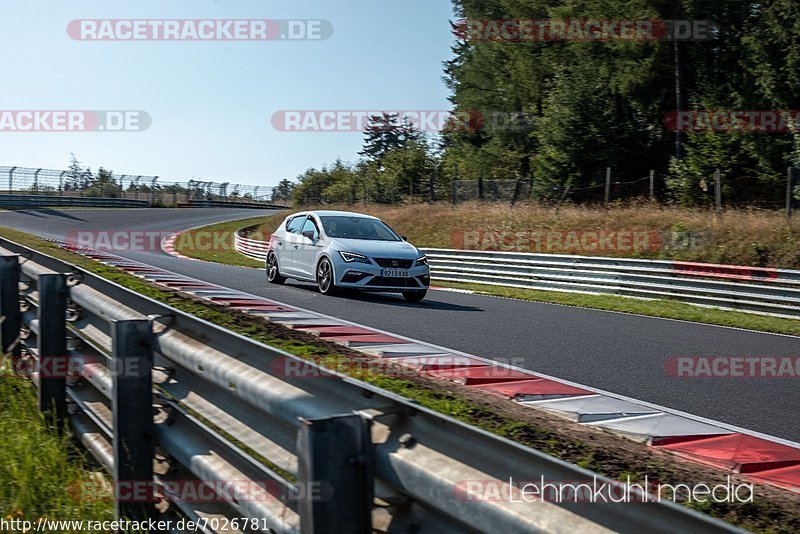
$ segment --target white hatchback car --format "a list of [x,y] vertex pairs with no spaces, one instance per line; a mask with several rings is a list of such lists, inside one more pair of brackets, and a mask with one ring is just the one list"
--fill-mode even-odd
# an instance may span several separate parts
[[401,292],[407,301],[418,302],[424,298],[430,284],[430,272],[426,256],[376,217],[343,211],[308,211],[288,216],[271,237],[266,262],[267,279],[271,283],[282,284],[286,278],[315,282],[321,293],[328,295],[341,288],[381,292]]

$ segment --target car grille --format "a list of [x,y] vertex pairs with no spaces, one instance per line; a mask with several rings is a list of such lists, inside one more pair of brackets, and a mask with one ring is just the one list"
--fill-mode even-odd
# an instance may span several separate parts
[[404,268],[406,269],[411,268],[414,260],[401,259],[383,258],[372,258],[380,267],[389,268]]
[[420,288],[419,283],[413,278],[387,277],[375,277],[367,282],[366,286],[382,286],[397,287]]

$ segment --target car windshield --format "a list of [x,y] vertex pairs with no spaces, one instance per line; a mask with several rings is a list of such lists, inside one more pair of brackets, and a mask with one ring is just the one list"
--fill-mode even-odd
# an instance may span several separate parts
[[387,241],[401,241],[401,238],[384,223],[377,219],[354,216],[323,216],[321,219],[324,230],[327,235],[332,238],[340,238]]

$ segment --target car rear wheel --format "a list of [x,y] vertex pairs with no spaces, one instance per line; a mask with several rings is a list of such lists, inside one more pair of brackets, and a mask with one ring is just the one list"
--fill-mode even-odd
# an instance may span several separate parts
[[423,300],[427,294],[427,290],[420,291],[407,291],[401,292],[406,301],[415,303]]
[[269,283],[276,284],[282,284],[286,281],[285,277],[281,276],[278,266],[277,258],[274,252],[270,252],[267,258],[266,265],[267,279]]
[[335,293],[337,289],[334,282],[334,275],[332,266],[330,262],[327,258],[323,258],[319,263],[317,267],[316,279],[319,290],[324,295],[331,295]]

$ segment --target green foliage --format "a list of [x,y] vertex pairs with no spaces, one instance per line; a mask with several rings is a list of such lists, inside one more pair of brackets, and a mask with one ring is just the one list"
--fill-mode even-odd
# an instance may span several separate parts
[[94,499],[81,498],[81,487],[99,487],[104,483],[110,487],[103,474],[89,471],[89,463],[84,454],[76,448],[75,442],[67,432],[62,438],[47,424],[38,409],[35,388],[31,382],[7,371],[10,366],[5,359],[3,369],[0,373],[0,410],[0,510],[5,519],[17,518],[35,522],[43,518],[60,519],[113,520],[113,504],[110,498],[103,500],[100,494]]
[[84,195],[92,197],[116,198],[122,191],[122,187],[116,182],[112,171],[100,167],[95,175],[90,177],[88,181],[88,186],[84,190]]
[[674,41],[668,39],[532,41],[473,40],[456,31],[450,60],[444,63],[444,80],[450,90],[453,110],[460,119],[452,121],[435,144],[406,121],[390,113],[370,117],[358,163],[337,162],[331,167],[305,172],[291,196],[296,204],[368,201],[393,203],[406,198],[427,198],[431,177],[440,199],[446,197],[454,168],[462,179],[519,179],[530,183],[533,199],[552,201],[565,197],[576,202],[602,200],[607,167],[611,167],[615,181],[630,182],[647,178],[652,169],[666,178],[660,197],[687,206],[708,206],[714,201],[713,174],[720,169],[725,204],[754,205],[781,205],[784,199],[786,167],[800,164],[800,132],[796,127],[787,132],[688,132],[677,134],[669,129],[666,119],[674,110],[800,110],[800,4],[794,0],[748,1],[732,0],[453,0],[455,16],[468,20],[534,19],[569,20],[711,20],[710,40]]
[[430,147],[421,132],[408,122],[388,114],[371,118],[366,134],[362,160],[355,164],[337,160],[332,166],[319,169],[310,169],[298,177],[298,184],[292,188],[291,195],[294,204],[299,205],[335,203],[349,203],[361,201],[382,202],[394,202],[405,196],[428,196],[428,181],[436,169],[436,163]]
[[283,179],[273,190],[272,195],[272,202],[281,201],[287,201],[291,200],[292,192],[294,185],[291,181],[287,179]]
[[[521,176],[531,180],[535,197],[547,199],[559,195],[568,185],[579,188],[602,184],[605,168],[611,166],[624,181],[646,177],[650,169],[671,169],[667,185],[673,199],[686,205],[703,205],[709,201],[707,188],[703,186],[717,168],[722,170],[724,199],[735,203],[779,202],[786,166],[800,159],[800,140],[796,134],[724,133],[682,135],[682,160],[669,163],[675,152],[675,134],[665,129],[663,118],[674,109],[741,110],[797,109],[800,104],[800,4],[792,0],[761,2],[734,0],[493,0],[453,0],[457,16],[472,20],[523,19],[585,20],[590,19],[712,19],[720,29],[711,40],[686,42],[613,40],[607,41],[524,42],[457,40],[453,48],[454,58],[445,63],[445,75],[456,111],[479,110],[484,117],[496,112],[521,112],[531,118],[523,129],[484,128],[480,131],[455,130],[444,133],[445,160],[486,172],[489,177]],[[677,101],[676,88],[680,88],[681,102]]]
[[375,115],[370,117],[364,133],[365,137],[363,149],[358,153],[367,160],[373,162],[380,161],[389,152],[401,148],[412,142],[419,142],[423,135],[405,118],[401,119],[397,114],[389,113],[384,113],[380,115]]

